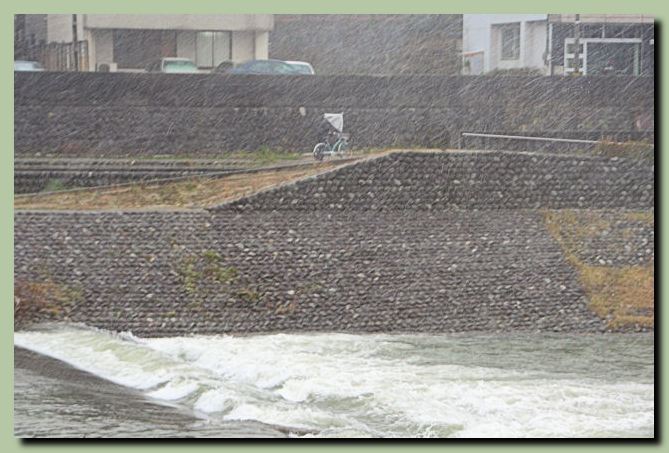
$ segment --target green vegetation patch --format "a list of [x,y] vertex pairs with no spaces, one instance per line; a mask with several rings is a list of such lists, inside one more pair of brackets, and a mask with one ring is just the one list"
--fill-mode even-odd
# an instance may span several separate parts
[[616,157],[638,159],[654,161],[654,144],[652,143],[640,141],[632,141],[621,143],[603,141],[596,145],[593,151],[594,154],[609,157]]
[[56,178],[57,179],[50,179],[48,180],[46,185],[42,191],[43,192],[53,192],[60,191],[70,188],[68,187],[67,187],[64,181]]
[[83,288],[70,286],[56,282],[49,278],[45,278],[38,281],[21,279],[14,280],[14,329],[20,328],[36,320],[45,318],[50,319],[57,319],[67,315],[72,305],[83,300]]
[[237,278],[238,272],[236,268],[232,266],[225,266],[218,252],[210,250],[206,250],[196,255],[190,255],[182,259],[179,263],[177,271],[181,278],[184,288],[188,294],[193,294],[200,293],[206,288],[213,285],[222,285],[229,284]]
[[252,303],[258,302],[260,299],[260,294],[256,291],[250,288],[243,288],[236,291],[236,296],[240,299],[245,302]]

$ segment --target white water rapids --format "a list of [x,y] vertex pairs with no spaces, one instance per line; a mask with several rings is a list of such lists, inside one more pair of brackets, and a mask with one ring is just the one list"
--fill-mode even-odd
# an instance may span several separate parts
[[49,356],[115,383],[142,391],[146,397],[189,408],[195,415],[211,424],[248,420],[300,429],[311,433],[306,436],[339,437],[370,436],[395,437],[653,437],[654,424],[653,335],[562,335],[528,334],[490,335],[479,334],[437,335],[274,334],[242,337],[224,336],[204,336],[148,339],[91,329],[61,326],[43,331],[15,332],[15,345]]

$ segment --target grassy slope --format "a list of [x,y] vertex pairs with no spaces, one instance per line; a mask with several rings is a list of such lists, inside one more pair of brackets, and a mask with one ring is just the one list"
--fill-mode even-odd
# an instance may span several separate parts
[[[654,324],[654,264],[623,266],[594,265],[586,263],[579,258],[579,252],[584,242],[597,232],[609,227],[610,217],[604,218],[601,211],[585,211],[561,210],[561,211],[544,211],[547,228],[563,249],[568,262],[578,271],[580,280],[590,302],[590,308],[599,316],[607,320],[611,329],[626,329],[640,327],[652,328]],[[640,212],[621,212],[614,215],[631,220],[640,221],[653,225],[654,211],[642,211]]]
[[322,172],[338,165],[337,161],[314,164],[310,167],[266,171],[233,175],[225,177],[197,177],[171,182],[140,183],[127,186],[91,189],[59,193],[15,196],[14,208],[18,209],[92,210],[141,209],[203,208],[211,206],[279,184]]

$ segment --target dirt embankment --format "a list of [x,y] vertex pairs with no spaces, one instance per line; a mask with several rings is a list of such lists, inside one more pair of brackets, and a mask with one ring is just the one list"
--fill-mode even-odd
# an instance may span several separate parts
[[343,164],[337,161],[331,161],[307,167],[280,169],[237,174],[225,177],[198,177],[172,182],[151,182],[115,187],[68,191],[57,193],[16,196],[14,204],[15,209],[86,210],[176,209],[194,209],[212,206],[277,185],[320,173]]

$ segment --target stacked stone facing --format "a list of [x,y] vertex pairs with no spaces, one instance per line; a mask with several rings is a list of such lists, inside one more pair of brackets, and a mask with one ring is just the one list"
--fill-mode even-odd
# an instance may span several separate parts
[[[219,213],[16,213],[15,261],[17,279],[57,281],[71,289],[84,291],[81,298],[56,317],[102,328],[148,336],[282,331],[437,332],[531,330],[570,331],[597,331],[603,328],[601,321],[588,311],[574,272],[564,260],[559,246],[546,234],[540,215],[534,212],[486,211],[479,212],[453,211],[417,217],[387,213],[328,214],[323,212],[259,213],[230,216]],[[216,280],[207,275],[207,256],[214,256],[215,265],[225,274],[234,269],[232,278]],[[194,263],[197,273],[190,288],[187,267]]]
[[[150,336],[291,331],[400,332],[529,331],[595,332],[607,330],[606,324],[587,308],[587,301],[575,270],[568,264],[559,245],[547,231],[540,208],[653,208],[653,167],[638,162],[515,154],[472,153],[401,153],[358,164],[264,192],[208,211],[154,212],[15,212],[15,281],[20,282],[52,282],[79,296],[58,310],[38,312],[34,320],[68,320],[107,329]],[[607,241],[592,241],[590,252],[606,251]],[[614,241],[638,240],[613,233]],[[646,236],[650,231],[642,228],[633,231]]]
[[393,153],[379,159],[374,159],[287,185],[279,189],[269,190],[220,207],[220,209],[309,211],[318,210],[346,211],[350,210],[375,211],[402,210],[437,211],[456,209],[518,209],[607,208],[652,209],[654,202],[654,165],[644,161],[629,159],[512,152],[507,153],[487,152],[452,151],[448,152],[417,152]]

